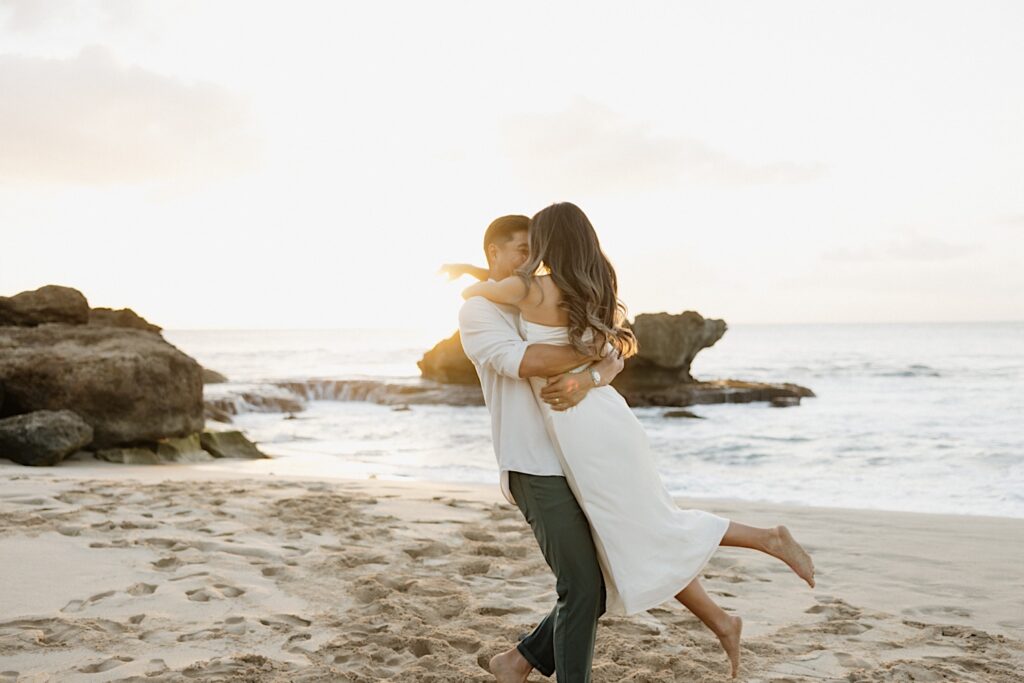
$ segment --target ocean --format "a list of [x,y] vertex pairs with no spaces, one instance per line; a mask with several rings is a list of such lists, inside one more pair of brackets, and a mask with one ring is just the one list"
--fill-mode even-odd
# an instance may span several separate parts
[[[1024,322],[940,323],[733,325],[714,346],[698,354],[690,370],[698,380],[729,378],[802,384],[816,392],[797,407],[775,408],[765,403],[700,405],[689,408],[704,419],[666,418],[664,408],[634,408],[648,434],[665,484],[673,495],[857,508],[1024,517]],[[414,405],[406,412],[363,401],[313,400],[291,418],[280,412],[246,412],[234,417],[234,424],[276,459],[250,464],[280,473],[345,477],[487,483],[497,487],[498,478],[486,408]],[[409,380],[419,377],[416,361],[440,339],[416,330],[164,330],[165,338],[205,366],[227,375],[230,383],[205,386],[208,397],[247,391],[277,395],[284,391],[268,382],[319,378]]]

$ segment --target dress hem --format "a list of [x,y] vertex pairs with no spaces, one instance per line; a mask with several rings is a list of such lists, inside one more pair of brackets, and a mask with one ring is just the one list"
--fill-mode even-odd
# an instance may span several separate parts
[[[719,547],[721,541],[728,529],[729,519],[722,518],[726,523],[722,529],[715,543],[700,561],[698,569],[694,572],[689,573],[682,578],[667,582],[665,589],[656,591],[656,595],[662,595],[664,590],[668,590],[667,586],[679,586],[666,595],[657,599],[649,598],[639,602],[640,607],[625,607],[627,600],[622,600],[622,611],[608,609],[609,613],[615,616],[631,616],[648,610],[658,606],[672,598],[698,577]],[[645,591],[645,595],[655,593],[654,591]]]

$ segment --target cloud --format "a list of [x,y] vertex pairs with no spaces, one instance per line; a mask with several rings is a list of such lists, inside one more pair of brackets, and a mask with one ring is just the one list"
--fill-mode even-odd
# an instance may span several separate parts
[[1019,214],[1012,214],[1004,215],[996,219],[997,224],[1006,227],[1024,229],[1024,213]]
[[79,26],[92,24],[109,27],[130,25],[139,12],[145,9],[144,4],[141,0],[45,0],[0,0],[0,22],[6,16],[5,28],[15,33],[31,33],[57,26],[70,25]]
[[630,121],[604,106],[583,98],[576,98],[566,110],[557,113],[521,115],[505,120],[501,132],[507,155],[517,171],[526,182],[549,191],[554,187],[577,192],[611,192],[623,190],[646,190],[676,186],[680,181],[732,185],[808,182],[822,176],[826,168],[818,163],[780,162],[760,165],[746,162],[719,151],[698,140],[663,135],[653,131],[649,125]]
[[0,183],[21,184],[75,183],[93,186],[167,179],[187,183],[234,175],[257,164],[259,141],[251,127],[247,103],[223,87],[208,83],[188,83],[138,67],[120,65],[106,48],[92,44],[66,60],[0,54]]
[[824,260],[843,262],[904,261],[928,262],[953,260],[980,251],[980,244],[953,244],[912,230],[912,234],[879,244],[854,247],[841,247],[823,252],[821,256]]

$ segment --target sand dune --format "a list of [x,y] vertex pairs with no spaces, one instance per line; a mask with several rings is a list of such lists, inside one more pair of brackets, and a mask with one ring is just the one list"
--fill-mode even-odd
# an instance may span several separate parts
[[[553,579],[520,512],[502,500],[497,487],[235,475],[188,466],[96,466],[80,463],[50,471],[0,465],[0,681],[490,681],[483,667],[490,656],[510,646],[545,614],[554,600]],[[704,586],[723,606],[746,619],[741,681],[1020,681],[1024,658],[1024,520],[811,508],[715,500],[698,502],[700,507],[753,524],[786,523],[815,557],[818,587],[811,591],[779,561],[731,547],[717,552],[705,571]],[[727,681],[728,665],[713,635],[678,604],[669,603],[637,617],[601,619],[594,669],[594,681]]]

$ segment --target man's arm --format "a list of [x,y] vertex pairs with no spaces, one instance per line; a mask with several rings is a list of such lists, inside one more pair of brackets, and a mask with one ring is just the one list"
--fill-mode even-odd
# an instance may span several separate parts
[[500,374],[514,378],[525,378],[533,376],[549,377],[561,374],[588,362],[600,359],[599,353],[587,357],[566,345],[532,344],[523,340],[519,334],[495,308],[483,298],[471,298],[464,303],[459,313],[459,326],[462,345],[466,355],[480,366],[487,366]]
[[509,322],[492,304],[482,297],[474,297],[465,302],[459,312],[459,328],[462,346],[466,354],[473,362],[482,367],[488,367],[499,374],[516,379],[521,378],[520,367],[529,345]]

